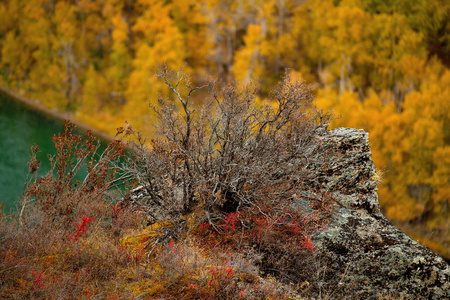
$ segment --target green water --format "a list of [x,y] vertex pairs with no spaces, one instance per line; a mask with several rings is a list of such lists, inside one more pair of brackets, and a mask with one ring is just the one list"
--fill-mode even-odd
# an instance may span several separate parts
[[28,169],[27,162],[30,157],[30,146],[34,144],[38,144],[40,151],[37,157],[42,163],[38,173],[41,175],[45,174],[49,169],[47,154],[54,154],[55,150],[52,141],[52,136],[62,131],[64,127],[62,121],[53,119],[41,113],[35,111],[15,101],[5,94],[0,91],[0,203],[2,203],[6,212],[16,209],[18,203],[28,175]]

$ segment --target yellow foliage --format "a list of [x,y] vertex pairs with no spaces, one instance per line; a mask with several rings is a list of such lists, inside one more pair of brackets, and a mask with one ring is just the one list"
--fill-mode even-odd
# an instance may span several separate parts
[[434,189],[434,195],[433,199],[436,207],[435,206],[436,213],[445,217],[449,220],[448,216],[450,215],[450,184],[449,180],[450,176],[450,146],[444,146],[442,147],[438,147],[433,154],[433,164],[436,168],[433,174],[432,180]]
[[131,283],[127,285],[128,289],[132,292],[133,295],[136,295],[141,297],[145,297],[141,299],[152,299],[144,296],[146,296],[150,297],[154,294],[156,294],[166,290],[167,288],[164,283],[157,280],[153,279],[144,278],[139,281]]
[[238,51],[235,56],[235,61],[233,69],[234,76],[238,82],[249,83],[252,79],[260,77],[262,72],[262,67],[259,63],[259,58],[261,50],[260,47],[263,40],[263,34],[260,26],[256,25],[251,25],[248,27],[248,31],[244,39],[245,46]]
[[127,24],[122,15],[120,13],[113,16],[112,20],[111,20],[115,30],[113,31],[112,36],[115,41],[120,42],[124,42],[128,40],[127,29]]
[[166,221],[161,221],[153,224],[142,230],[143,231],[131,233],[123,237],[120,241],[123,245],[127,247],[132,248],[135,254],[143,255],[144,248],[151,247],[154,242],[159,238],[163,238],[165,235],[164,229],[173,227],[173,223]]
[[55,12],[53,21],[58,25],[58,35],[62,36],[67,40],[64,42],[69,42],[69,39],[72,39],[76,37],[77,28],[76,27],[75,14],[76,8],[68,3],[64,1],[56,2],[55,8]]
[[[30,97],[36,98],[47,107],[73,111],[83,121],[111,135],[126,120],[146,134],[150,132],[153,121],[149,116],[148,103],[154,103],[158,93],[167,94],[167,88],[152,74],[163,61],[172,69],[182,68],[193,75],[193,85],[203,84],[208,75],[226,82],[235,80],[244,84],[256,79],[261,82],[262,90],[259,101],[263,104],[266,93],[288,69],[292,77],[304,79],[317,86],[317,104],[319,108],[334,110],[337,117],[330,125],[363,128],[369,132],[373,159],[377,167],[385,170],[385,185],[379,189],[381,206],[393,218],[409,219],[432,210],[436,221],[448,217],[447,203],[449,174],[446,168],[450,133],[450,72],[448,66],[449,37],[446,22],[450,6],[444,1],[434,0],[393,7],[360,0],[275,1],[222,1],[143,0],[135,1],[72,1],[62,0],[52,1],[5,0],[0,3],[0,82]],[[415,186],[432,189],[429,199],[417,199],[408,192]],[[411,214],[402,214],[402,204],[410,210]],[[200,98],[194,100],[199,103],[207,100]]]

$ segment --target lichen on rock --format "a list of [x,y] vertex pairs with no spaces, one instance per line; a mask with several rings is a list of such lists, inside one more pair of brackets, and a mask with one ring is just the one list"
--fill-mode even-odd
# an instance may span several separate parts
[[320,284],[324,290],[333,291],[334,295],[345,295],[345,299],[378,299],[384,297],[411,299],[450,299],[450,267],[440,256],[413,240],[400,230],[391,224],[381,212],[378,202],[376,184],[374,180],[375,167],[371,158],[368,134],[362,130],[342,128],[327,131],[323,131],[319,137],[327,147],[326,152],[333,158],[325,161],[323,166],[315,166],[320,173],[322,187],[331,192],[336,202],[328,227],[316,233],[312,238],[318,250],[317,257],[324,275]]
[[[296,256],[289,259],[294,261],[300,258],[306,260],[291,265],[315,268],[315,278],[311,278],[310,270],[305,271],[305,278],[298,278],[298,285],[308,283],[307,297],[323,299],[450,299],[450,267],[442,258],[428,248],[419,244],[393,225],[381,212],[377,194],[376,169],[372,160],[368,134],[362,130],[343,128],[328,130],[323,126],[319,126],[312,137],[314,141],[306,151],[307,163],[303,171],[306,176],[302,179],[305,189],[296,198],[295,208],[302,209],[309,212],[309,202],[324,203],[332,199],[331,213],[327,214],[328,222],[311,236],[316,250],[313,256],[314,261],[310,261],[311,257]],[[154,191],[150,191],[143,186],[132,191],[126,199],[134,205],[142,207],[149,215],[150,223],[169,218],[163,202],[164,197]],[[292,274],[303,274],[294,270]]]

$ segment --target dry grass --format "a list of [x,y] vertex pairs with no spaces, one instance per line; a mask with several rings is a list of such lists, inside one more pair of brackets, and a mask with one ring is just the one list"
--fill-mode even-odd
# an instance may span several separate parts
[[[220,88],[213,84],[208,86],[211,104],[202,108],[192,107],[188,97],[198,89],[190,87],[188,78],[181,73],[175,74],[164,68],[158,74],[173,91],[174,101],[162,99],[155,112],[160,118],[159,135],[149,143],[129,126],[119,129],[119,133],[134,141],[126,162],[121,161],[125,145],[117,139],[103,153],[98,153],[98,145],[90,133],[83,137],[73,133],[73,126],[67,122],[65,131],[54,138],[57,153],[51,157],[52,170],[44,177],[37,177],[38,162],[35,155],[38,149],[34,146],[30,163],[30,180],[27,185],[19,214],[1,218],[0,245],[1,297],[13,299],[131,299],[135,297],[142,299],[291,299],[306,295],[314,284],[310,279],[317,270],[312,268],[316,250],[309,237],[312,233],[326,225],[332,199],[324,194],[317,200],[302,197],[313,177],[307,166],[321,158],[309,150],[316,141],[314,137],[315,130],[322,125],[316,121],[328,119],[315,111],[311,91],[307,85],[285,78],[272,94],[273,103],[262,104],[257,101],[257,88],[251,85],[242,90],[231,86]],[[154,206],[120,201],[122,195],[112,192],[118,183],[145,187]],[[153,211],[156,202],[165,218],[147,227],[145,214]],[[84,181],[76,181],[76,175],[85,165],[87,172]]]

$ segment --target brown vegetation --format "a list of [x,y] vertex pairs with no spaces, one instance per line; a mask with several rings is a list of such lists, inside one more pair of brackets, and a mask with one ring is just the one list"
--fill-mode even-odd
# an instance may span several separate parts
[[[287,68],[292,78],[310,81],[317,89],[317,106],[343,116],[332,121],[330,127],[362,128],[370,133],[371,147],[376,168],[385,170],[384,185],[379,186],[380,205],[387,217],[401,224],[424,243],[450,258],[450,192],[449,188],[450,126],[449,112],[450,84],[450,41],[449,28],[450,2],[445,0],[348,0],[344,1],[326,0],[297,1],[289,0],[196,0],[140,0],[136,1],[114,0],[73,1],[61,0],[5,0],[0,3],[0,84],[35,100],[49,109],[72,113],[73,117],[111,136],[115,134],[115,129],[127,119],[147,136],[154,121],[145,116],[148,102],[156,103],[156,99],[147,97],[161,93],[169,96],[170,89],[150,74],[163,61],[174,69],[184,65],[198,85],[202,85],[208,76],[246,83],[257,77],[264,83],[259,96],[265,98]],[[200,96],[195,101],[201,102],[204,98]]]
[[[195,107],[189,97],[199,89],[190,86],[189,78],[181,73],[174,74],[164,67],[158,73],[175,95],[177,103],[161,98],[154,110],[159,119],[159,134],[148,142],[129,125],[117,131],[122,140],[115,140],[102,152],[98,152],[98,143],[89,131],[84,137],[73,133],[73,125],[67,122],[64,132],[53,137],[57,154],[50,156],[51,170],[43,177],[36,176],[39,165],[35,155],[39,148],[33,146],[30,166],[30,179],[25,188],[20,211],[17,215],[3,216],[1,220],[0,247],[1,297],[15,299],[131,298],[139,296],[147,298],[202,299],[283,299],[304,293],[315,286],[309,279],[314,272],[314,247],[310,238],[311,233],[324,226],[332,199],[299,203],[299,195],[304,192],[321,192],[308,190],[308,182],[314,181],[307,167],[320,157],[308,150],[315,144],[314,131],[322,126],[317,120],[328,120],[327,116],[320,115],[313,106],[313,96],[305,84],[285,78],[272,94],[273,102],[257,101],[257,89],[254,84],[243,88],[208,84],[210,105]],[[139,185],[146,189],[150,198],[160,204],[162,214],[154,217],[149,225],[148,213],[153,208],[141,203],[122,200],[121,192]],[[77,173],[84,173],[83,180],[77,180]],[[125,144],[133,150],[125,153]]]

